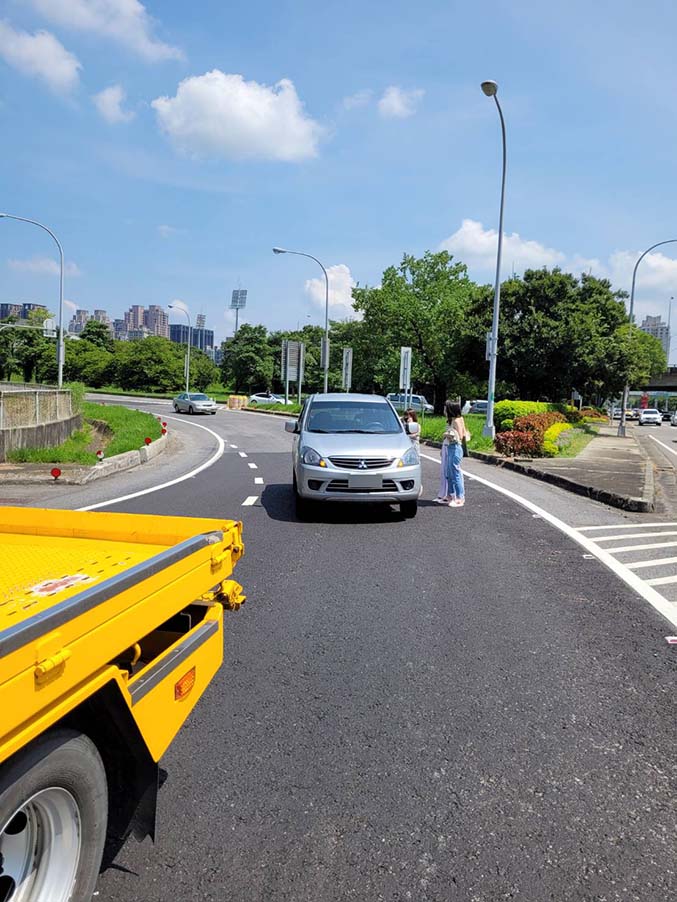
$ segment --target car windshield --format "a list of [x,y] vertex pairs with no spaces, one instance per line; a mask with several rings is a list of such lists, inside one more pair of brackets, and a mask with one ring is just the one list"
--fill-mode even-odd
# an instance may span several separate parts
[[345,400],[317,401],[312,404],[308,416],[306,427],[308,432],[333,433],[396,434],[402,430],[400,422],[390,406],[383,402],[376,402]]
[[208,396],[206,394],[200,393],[194,393],[190,395],[190,399],[192,400],[199,401],[208,400]]
[[643,413],[648,414],[656,415],[660,412],[659,411],[655,409],[645,409]]

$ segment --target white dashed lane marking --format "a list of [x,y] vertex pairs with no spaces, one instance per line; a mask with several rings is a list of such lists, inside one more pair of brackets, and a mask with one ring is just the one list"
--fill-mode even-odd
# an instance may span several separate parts
[[247,453],[243,452],[244,451],[239,451],[238,453],[241,458],[246,458],[248,457]]
[[248,462],[248,467],[252,469],[258,469],[257,464],[250,462],[249,464]]
[[251,506],[255,505],[256,501],[258,500],[258,496],[248,496],[242,504],[242,506]]
[[255,477],[254,482],[254,483],[258,485],[262,485],[264,482],[263,478],[261,477]]

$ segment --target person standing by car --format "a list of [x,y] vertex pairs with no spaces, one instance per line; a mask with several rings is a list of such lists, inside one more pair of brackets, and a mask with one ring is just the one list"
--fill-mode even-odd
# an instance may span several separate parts
[[463,473],[461,467],[461,462],[463,458],[463,443],[470,437],[465,425],[460,405],[447,399],[445,403],[445,412],[447,423],[444,435],[444,442],[447,446],[446,465],[447,484],[453,497],[448,503],[451,507],[458,507],[463,506],[465,502]]
[[408,425],[414,423],[418,425],[418,420],[416,412],[413,408],[409,408],[405,412],[402,419],[406,431],[413,444],[418,448],[420,441],[420,428],[410,430]]

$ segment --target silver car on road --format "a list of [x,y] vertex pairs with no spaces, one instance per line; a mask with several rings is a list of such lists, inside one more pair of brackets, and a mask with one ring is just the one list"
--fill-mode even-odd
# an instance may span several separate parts
[[293,447],[293,482],[298,514],[304,513],[310,500],[397,503],[403,516],[409,518],[416,516],[421,484],[421,469],[419,453],[391,404],[384,397],[347,393],[314,394],[306,401],[298,421],[287,422],[284,428],[295,436]]
[[204,393],[192,393],[182,392],[174,398],[173,404],[175,412],[186,412],[190,414],[201,413],[215,415],[217,410],[217,406],[214,400]]

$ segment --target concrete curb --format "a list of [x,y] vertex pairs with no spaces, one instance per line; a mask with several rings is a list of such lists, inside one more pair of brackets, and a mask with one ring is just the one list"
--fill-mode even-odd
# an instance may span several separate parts
[[470,451],[470,457],[500,467],[552,484],[571,492],[623,510],[638,512],[650,512],[655,510],[653,476],[653,468],[649,460],[645,461],[645,475],[643,492],[641,497],[629,496],[574,481],[559,474],[529,466],[526,462],[520,462],[507,458],[503,458],[482,452]]
[[[167,435],[163,435],[148,446],[110,457],[91,467],[66,464],[58,465],[62,472],[57,482],[68,485],[84,485],[102,478],[139,466],[152,460],[164,451],[167,443]],[[50,472],[55,465],[51,464],[20,464],[15,471],[0,469],[0,480],[5,484],[37,484],[55,482]]]

